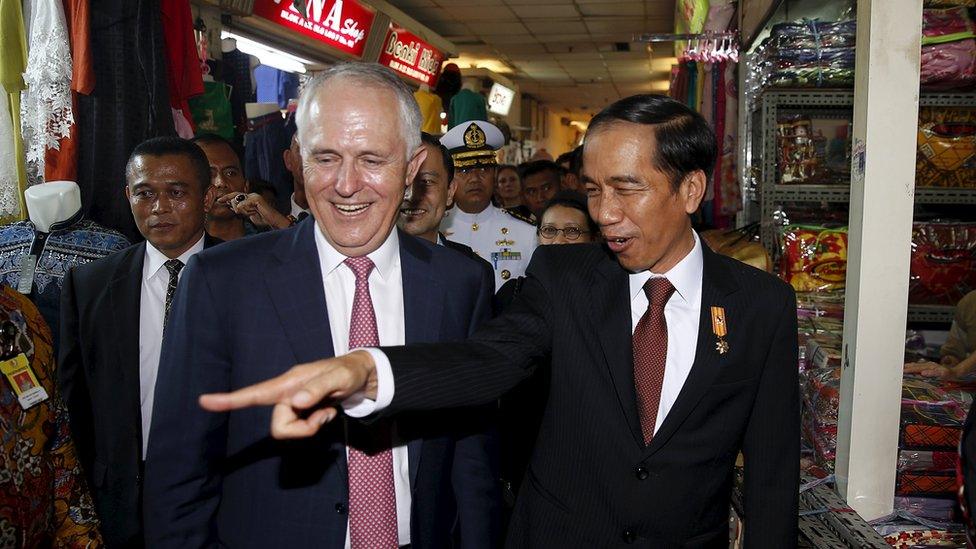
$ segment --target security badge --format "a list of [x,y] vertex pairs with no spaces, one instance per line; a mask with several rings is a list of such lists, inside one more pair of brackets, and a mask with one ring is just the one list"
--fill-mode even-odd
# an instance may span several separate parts
[[26,410],[39,403],[49,399],[48,395],[36,377],[25,354],[21,353],[14,358],[0,362],[0,371],[4,374],[18,398],[21,407]]
[[729,345],[725,338],[727,334],[727,326],[725,312],[724,308],[720,307],[711,307],[711,313],[713,333],[717,336],[716,347],[717,353],[724,355],[729,351]]

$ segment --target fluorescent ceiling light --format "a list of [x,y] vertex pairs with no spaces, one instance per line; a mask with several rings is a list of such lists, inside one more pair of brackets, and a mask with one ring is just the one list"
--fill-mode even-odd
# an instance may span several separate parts
[[314,64],[312,61],[296,56],[258,41],[225,30],[221,31],[221,39],[234,39],[240,51],[258,58],[261,64],[273,67],[291,73],[307,73],[306,65]]
[[466,69],[483,68],[499,74],[506,73],[512,73],[513,71],[508,65],[497,59],[487,58],[481,58],[463,54],[458,57],[447,60],[447,62],[454,63],[461,69]]

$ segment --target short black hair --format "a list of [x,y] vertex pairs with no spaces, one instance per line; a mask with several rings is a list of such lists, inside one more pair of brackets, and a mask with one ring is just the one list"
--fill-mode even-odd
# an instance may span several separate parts
[[591,120],[587,132],[587,138],[605,127],[620,121],[652,126],[657,145],[652,164],[671,178],[672,187],[677,190],[686,175],[701,170],[709,181],[714,170],[717,154],[716,137],[708,122],[697,112],[680,102],[665,96],[656,94],[639,94],[622,99],[606,107]]
[[191,141],[198,145],[204,145],[223,144],[233,151],[238,161],[239,166],[243,169],[244,166],[242,154],[234,144],[220,135],[209,133],[202,133],[192,138]]
[[440,151],[443,161],[444,167],[448,177],[447,182],[449,183],[453,180],[455,169],[452,156],[446,147],[442,144],[438,138],[426,132],[421,132],[421,139],[422,143],[429,145]]
[[520,180],[524,182],[529,177],[545,171],[551,171],[558,177],[562,175],[562,170],[558,164],[549,160],[536,160],[519,165],[519,172]]
[[126,165],[125,172],[127,179],[134,159],[144,156],[151,156],[155,157],[166,156],[182,156],[189,159],[201,188],[205,192],[211,184],[211,178],[209,161],[201,148],[193,142],[176,136],[163,136],[148,139],[136,146],[130,155]]
[[591,218],[587,206],[587,201],[586,197],[575,191],[569,190],[565,190],[557,193],[543,208],[537,220],[537,227],[541,227],[542,220],[547,210],[555,206],[561,206],[581,211],[584,215],[587,221],[587,227],[591,235],[595,235],[599,233],[599,228],[595,221]]

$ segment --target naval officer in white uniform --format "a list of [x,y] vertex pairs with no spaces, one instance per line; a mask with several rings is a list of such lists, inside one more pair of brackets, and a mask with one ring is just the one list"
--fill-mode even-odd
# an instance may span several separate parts
[[454,127],[441,138],[441,142],[451,153],[455,169],[454,183],[456,188],[455,207],[447,212],[440,226],[441,231],[448,239],[467,245],[493,266],[496,290],[511,278],[523,276],[537,244],[536,227],[530,222],[492,204],[497,162],[496,152],[504,143],[503,135],[497,127],[485,121],[471,121]]

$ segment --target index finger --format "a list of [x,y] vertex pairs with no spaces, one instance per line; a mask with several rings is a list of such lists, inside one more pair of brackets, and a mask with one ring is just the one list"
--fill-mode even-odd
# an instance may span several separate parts
[[276,404],[288,397],[300,386],[286,374],[228,393],[216,393],[200,395],[199,403],[202,408],[215,412],[223,412],[257,406],[264,406]]

